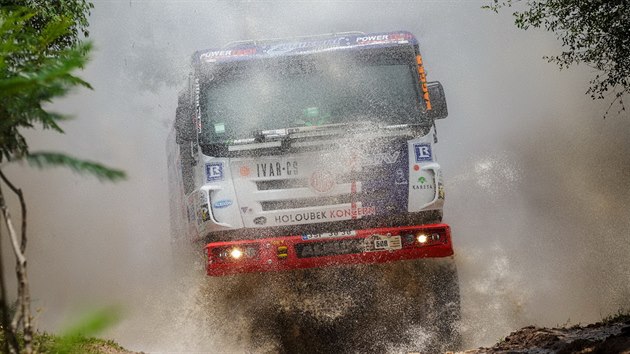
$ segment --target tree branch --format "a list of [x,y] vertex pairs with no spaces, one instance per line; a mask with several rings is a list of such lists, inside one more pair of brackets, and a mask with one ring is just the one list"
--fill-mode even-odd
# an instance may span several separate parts
[[17,188],[12,184],[0,169],[0,177],[7,185],[18,197],[20,202],[21,208],[21,240],[20,249],[23,254],[26,248],[27,238],[26,230],[27,222],[26,223],[27,212],[25,200],[23,196],[23,193],[21,189]]

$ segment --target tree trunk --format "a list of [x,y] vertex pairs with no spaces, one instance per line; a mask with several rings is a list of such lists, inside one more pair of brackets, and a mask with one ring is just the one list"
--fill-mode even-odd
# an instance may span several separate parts
[[[22,191],[14,186],[1,171],[0,177],[19,198],[21,206],[22,216],[22,224],[21,241],[19,241],[17,233],[13,225],[11,217],[1,187],[0,190],[0,207],[10,238],[14,253],[16,257],[16,272],[18,284],[18,295],[16,312],[10,325],[10,328],[13,334],[17,333],[21,321],[23,329],[24,345],[24,352],[28,354],[32,353],[32,340],[33,330],[31,321],[30,300],[30,295],[27,271],[27,261],[24,253],[26,246],[26,207]],[[5,302],[6,297],[2,296]]]
[[[4,269],[2,249],[2,236],[0,231],[0,305],[2,328],[4,335],[4,352],[13,354],[17,354],[19,351],[19,346],[14,332],[11,327],[10,312],[6,295],[6,288],[4,274]],[[0,195],[0,199],[4,199],[2,195]]]

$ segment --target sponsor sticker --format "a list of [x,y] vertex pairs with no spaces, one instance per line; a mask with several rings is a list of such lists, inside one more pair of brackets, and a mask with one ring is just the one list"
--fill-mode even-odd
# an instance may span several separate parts
[[404,170],[402,168],[398,168],[395,172],[395,184],[399,185],[408,183],[406,178],[406,174]]
[[202,191],[200,189],[197,193],[198,202],[197,206],[197,224],[200,225],[206,221],[210,220],[210,206],[208,202],[208,195]]
[[426,190],[433,189],[433,186],[431,185],[414,185],[411,187],[415,190]]
[[217,181],[222,180],[224,179],[223,168],[223,162],[213,162],[211,163],[206,163],[205,167],[206,173],[206,181],[209,182]]
[[328,216],[329,214],[330,219],[351,218],[360,218],[364,216],[376,215],[376,207],[351,207],[351,208],[332,210],[328,211]]
[[427,181],[426,177],[422,176],[420,176],[417,181],[417,184],[416,184],[411,187],[415,190],[420,190],[433,189],[433,185],[431,184],[427,184],[426,185]]
[[417,143],[413,145],[414,149],[415,157],[415,161],[418,162],[433,161],[432,156],[431,145],[427,143]]
[[400,154],[399,150],[393,152],[386,152],[369,155],[364,156],[362,162],[362,166],[376,166],[384,164],[392,164],[397,162]]
[[356,219],[365,216],[376,215],[376,207],[350,207],[342,209],[338,209],[322,211],[303,212],[299,213],[285,214],[276,215],[274,218],[275,223],[281,225],[288,224],[312,222],[338,220]]
[[213,205],[213,207],[219,209],[228,207],[232,205],[233,203],[233,201],[228,199],[223,199],[225,200],[220,200],[215,202]]
[[210,220],[210,216],[209,211],[208,204],[204,204],[200,206],[198,218],[198,224],[202,223],[200,222],[205,222]]
[[221,134],[225,133],[225,123],[215,123],[214,126],[215,134]]
[[257,163],[256,166],[257,177],[273,177],[294,176],[298,175],[298,161],[288,161],[284,163],[277,161],[275,162],[271,162]]
[[264,50],[266,54],[275,55],[293,52],[301,52],[339,46],[347,45],[349,40],[350,39],[343,37],[330,39],[310,41],[289,43],[285,43],[277,44],[269,46]]
[[252,170],[248,167],[250,166],[241,166],[239,170],[239,174],[244,177],[246,177],[250,175],[251,171]]
[[256,48],[243,48],[245,49],[233,50],[227,50],[209,51],[201,54],[199,58],[202,62],[214,62],[218,59],[223,58],[237,56],[248,56],[256,54]]
[[275,42],[267,45],[244,45],[237,49],[219,50],[208,50],[200,53],[198,57],[200,61],[210,63],[227,60],[237,60],[244,57],[253,57],[261,55],[274,56],[290,53],[302,53],[335,48],[352,47],[359,47],[371,45],[384,45],[396,43],[404,43],[415,42],[415,38],[411,34],[403,32],[364,34],[356,36],[344,36],[333,38],[320,39],[318,38],[307,39],[300,41],[279,43]]
[[328,192],[332,190],[335,184],[335,177],[332,173],[325,171],[316,171],[311,175],[310,182],[311,185],[317,192],[324,193]]
[[254,218],[253,222],[257,225],[264,225],[268,222],[267,221],[266,217],[261,216],[261,217]]
[[380,35],[374,35],[358,37],[356,38],[356,42],[359,44],[378,43],[382,42],[386,42],[389,40],[388,35],[389,34],[384,34]]
[[322,220],[326,220],[328,215],[323,211],[315,211],[311,212],[307,212],[292,214],[287,214],[279,215],[275,216],[275,222],[278,224],[285,224],[299,222]]

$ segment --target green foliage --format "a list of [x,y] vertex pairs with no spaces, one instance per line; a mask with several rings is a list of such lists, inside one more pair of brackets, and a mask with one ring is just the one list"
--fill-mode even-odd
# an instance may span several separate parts
[[[79,78],[72,75],[72,71],[83,66],[87,61],[88,46],[61,50],[54,56],[46,56],[44,53],[53,39],[68,28],[67,21],[62,20],[49,24],[42,33],[26,26],[26,22],[33,17],[33,13],[22,10],[0,12],[0,151],[1,149],[0,162],[4,159],[22,158],[28,151],[28,145],[19,128],[33,128],[38,122],[45,129],[53,129],[59,132],[63,132],[57,123],[64,118],[60,115],[46,111],[42,105],[64,95],[75,85],[89,86]],[[21,60],[26,57],[37,58],[37,60]]]
[[[67,354],[92,354],[131,353],[113,340],[106,340],[93,337],[77,336],[69,340],[69,337],[58,336],[47,333],[38,332],[33,335],[33,346],[36,353]],[[4,337],[0,331],[0,346],[3,346]],[[23,342],[22,337],[19,342]]]
[[66,353],[83,353],[88,352],[93,345],[97,346],[105,341],[95,339],[90,337],[110,327],[118,321],[119,317],[119,310],[115,308],[107,308],[87,314],[76,323],[65,331],[63,335],[56,341],[52,347],[52,352],[61,354]]
[[[594,99],[603,99],[609,91],[612,91],[613,98],[611,105],[618,101],[620,105],[620,111],[625,110],[622,98],[630,92],[630,2],[623,0],[604,1],[600,0],[529,0],[521,2],[525,9],[513,12],[516,26],[521,29],[542,28],[555,33],[556,37],[562,42],[563,51],[558,55],[544,57],[550,62],[555,63],[562,69],[575,64],[584,63],[599,71],[591,80],[587,93]],[[491,4],[483,7],[497,12],[502,7],[515,5],[518,0],[493,0]]]
[[86,37],[89,35],[88,26],[88,18],[90,11],[94,6],[90,1],[82,0],[0,0],[0,6],[7,8],[22,8],[35,9],[36,11],[27,21],[26,26],[36,31],[40,32],[47,28],[52,23],[57,23],[62,16],[66,20],[68,25],[65,31],[57,36],[48,45],[49,51],[54,52],[72,47],[80,44],[80,34]]
[[67,94],[74,87],[91,88],[89,84],[73,74],[75,70],[82,68],[87,62],[91,44],[77,43],[76,30],[87,26],[87,22],[77,24],[76,14],[70,11],[70,17],[66,17],[63,13],[53,16],[50,9],[67,6],[67,2],[62,1],[33,10],[22,8],[0,8],[0,162],[27,159],[36,167],[59,166],[68,167],[78,172],[91,174],[102,180],[116,181],[125,177],[122,171],[110,169],[102,165],[59,154],[49,153],[30,154],[26,139],[22,134],[22,130],[39,127],[63,133],[60,123],[68,117],[46,110],[43,105]]
[[125,174],[123,171],[114,169],[108,168],[98,163],[77,159],[64,154],[49,152],[37,152],[35,153],[30,153],[27,157],[28,162],[33,166],[40,167],[64,166],[69,168],[78,173],[86,173],[95,176],[100,180],[115,181],[121,180],[125,178]]
[[[64,118],[60,115],[46,111],[41,105],[65,94],[75,85],[89,86],[80,79],[71,74],[72,70],[82,67],[87,61],[86,55],[90,46],[60,51],[57,56],[47,57],[42,54],[52,39],[49,34],[62,31],[68,26],[63,22],[51,24],[45,32],[40,35],[31,28],[25,26],[25,22],[32,17],[32,13],[3,11],[0,15],[1,22],[0,29],[0,144],[0,162],[4,159],[22,158],[28,151],[28,146],[19,128],[33,128],[38,122],[45,129],[53,129],[59,132],[63,132],[57,123]],[[18,65],[19,57],[25,57],[31,52],[33,57],[40,56],[39,63],[27,62]]]
[[[98,163],[82,160],[59,153],[45,152],[31,153],[22,130],[42,127],[63,134],[60,123],[68,117],[46,110],[44,105],[66,94],[75,87],[91,88],[89,84],[73,74],[75,70],[84,68],[92,45],[80,42],[79,31],[87,36],[87,17],[92,4],[83,0],[0,0],[0,162],[27,159],[35,167],[64,166],[78,172],[94,175],[101,180],[116,181],[125,178],[124,172],[106,167]],[[1,172],[3,182],[20,198],[22,217],[20,246],[13,249],[18,260],[16,270],[18,282],[18,328],[13,328],[7,315],[9,311],[4,294],[0,302],[0,311],[6,315],[2,317],[2,334],[0,343],[5,350],[18,353],[21,347],[29,354],[33,348],[33,332],[31,320],[28,284],[26,280],[26,262],[23,254],[26,246],[26,211],[22,191],[14,186]],[[35,334],[35,344],[41,352],[70,353],[99,352],[100,344],[93,350],[94,340],[86,337],[108,326],[115,321],[116,314],[106,311],[93,314],[71,330],[60,339],[51,340],[47,335]],[[11,221],[4,203],[4,196],[0,190],[5,223],[11,227]],[[9,231],[14,245],[18,243],[16,232],[9,226]],[[1,289],[5,289],[3,276]]]
[[[46,333],[35,333],[33,339],[33,346],[36,352],[43,353],[67,354],[98,353],[127,352],[123,347],[113,341],[100,339],[93,337],[118,322],[120,315],[120,310],[114,307],[110,307],[88,313],[81,318],[67,329],[59,336]],[[3,347],[4,336],[0,330],[0,347]],[[22,336],[18,337],[19,342],[23,342]]]

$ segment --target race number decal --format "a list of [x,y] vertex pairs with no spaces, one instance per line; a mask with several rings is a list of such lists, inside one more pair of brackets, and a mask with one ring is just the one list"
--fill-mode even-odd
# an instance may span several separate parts
[[365,239],[365,252],[382,251],[389,251],[398,250],[402,248],[401,236],[397,235],[393,236],[389,235],[381,235],[375,234]]

